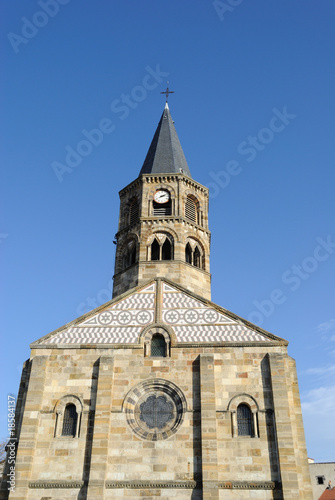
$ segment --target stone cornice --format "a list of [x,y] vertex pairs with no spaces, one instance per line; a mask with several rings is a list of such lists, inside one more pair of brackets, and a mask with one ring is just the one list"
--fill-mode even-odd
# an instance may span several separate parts
[[[171,349],[178,348],[220,348],[224,347],[228,348],[237,347],[270,347],[287,346],[287,342],[274,342],[270,341],[266,342],[253,342],[249,341],[243,342],[207,342],[187,342],[177,343],[170,347]],[[102,350],[111,349],[115,350],[122,349],[143,349],[143,346],[139,344],[112,344],[114,343],[106,344],[65,344],[46,344],[34,345],[32,349],[93,349]]]
[[158,174],[142,174],[137,178],[129,184],[119,191],[120,198],[126,195],[126,193],[132,190],[136,187],[142,182],[150,183],[173,182],[179,181],[183,182],[188,185],[203,192],[207,197],[209,191],[207,187],[188,177],[181,173],[162,173]]
[[113,279],[115,279],[126,272],[133,267],[147,265],[152,265],[154,264],[160,266],[166,266],[167,261],[168,262],[169,266],[178,265],[182,264],[186,266],[186,268],[189,267],[194,270],[194,269],[198,272],[205,275],[210,277],[211,273],[207,271],[189,264],[183,260],[178,259],[168,260],[170,261],[163,260],[159,261],[157,260],[155,261],[141,260],[137,262],[128,268],[124,270],[121,271],[113,276]]
[[117,239],[124,234],[128,234],[131,230],[131,229],[135,227],[141,223],[146,224],[151,223],[151,224],[175,222],[182,223],[189,226],[193,227],[201,231],[210,237],[211,231],[207,228],[201,225],[195,223],[185,217],[172,215],[170,216],[161,216],[141,217],[135,222],[129,224],[121,229],[115,234],[115,238]]

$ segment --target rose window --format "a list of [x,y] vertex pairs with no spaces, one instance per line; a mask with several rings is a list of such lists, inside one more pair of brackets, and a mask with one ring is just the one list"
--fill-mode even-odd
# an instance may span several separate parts
[[164,428],[167,423],[173,419],[173,404],[167,400],[165,396],[159,396],[153,395],[148,397],[148,399],[140,405],[140,419],[151,429],[157,428],[160,429]]
[[154,379],[156,380],[147,381],[133,388],[127,395],[123,404],[123,411],[125,412],[127,422],[131,430],[140,438],[153,441],[167,439],[176,433],[182,423],[186,409],[186,400],[179,388],[170,382],[162,379]]

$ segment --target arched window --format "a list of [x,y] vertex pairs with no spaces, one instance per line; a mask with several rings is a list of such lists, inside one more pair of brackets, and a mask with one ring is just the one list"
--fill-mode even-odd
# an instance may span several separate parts
[[151,343],[151,356],[158,357],[165,357],[166,355],[166,344],[163,335],[159,334],[155,334],[152,338]]
[[192,264],[192,249],[189,243],[187,243],[185,250],[185,261],[190,264]]
[[137,199],[135,197],[131,203],[129,209],[129,224],[136,223],[139,217],[139,203]]
[[185,205],[185,217],[193,222],[197,223],[198,222],[197,211],[198,213],[196,202],[191,196],[187,196],[186,202]]
[[253,436],[254,434],[253,423],[252,413],[248,405],[241,403],[237,408],[237,420],[238,436]]
[[62,432],[62,436],[70,436],[75,437],[76,435],[77,421],[77,415],[76,406],[73,404],[69,404],[65,407],[64,414]]
[[186,245],[185,250],[185,261],[189,264],[193,265],[201,269],[205,269],[205,256],[203,250],[198,242],[192,238],[190,238]]
[[122,269],[125,269],[132,265],[136,262],[136,241],[133,239],[127,243],[122,258]]
[[150,246],[148,254],[148,260],[173,260],[173,238],[169,235],[165,233],[156,233],[156,235]]

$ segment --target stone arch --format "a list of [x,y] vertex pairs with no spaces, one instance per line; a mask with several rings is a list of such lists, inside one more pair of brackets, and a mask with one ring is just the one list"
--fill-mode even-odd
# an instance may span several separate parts
[[118,249],[116,262],[115,269],[115,274],[120,272],[137,262],[138,259],[139,241],[138,235],[135,233],[129,233],[124,241],[120,244]]
[[156,191],[160,189],[164,190],[169,192],[171,203],[171,215],[175,215],[176,211],[176,203],[177,195],[175,189],[169,184],[163,183],[165,182],[161,182],[156,184],[149,190],[147,197],[148,203],[148,211],[147,216],[151,217],[154,214],[153,209],[153,205],[154,201],[153,198]]
[[54,437],[66,437],[62,436],[62,432],[64,419],[64,415],[66,407],[70,405],[75,405],[77,415],[75,435],[72,437],[78,438],[80,434],[80,427],[83,410],[83,404],[82,400],[78,396],[72,395],[67,395],[58,400],[54,408],[54,412],[56,415],[56,421],[55,428]]
[[183,238],[182,242],[185,246],[189,239],[192,239],[199,243],[200,246],[202,246],[202,248],[205,254],[208,255],[209,253],[209,246],[206,241],[203,240],[198,234],[191,231],[187,231],[183,236]]
[[159,324],[151,324],[144,328],[140,336],[140,342],[144,347],[144,357],[151,357],[151,345],[152,339],[154,335],[160,335],[164,338],[165,342],[166,350],[165,357],[171,357],[171,346],[175,345],[177,341],[174,333],[172,328],[165,326],[167,325],[162,326]]
[[237,438],[239,435],[238,429],[237,414],[238,408],[240,405],[244,405],[248,407],[252,415],[253,431],[250,437],[259,438],[258,423],[258,417],[259,407],[257,401],[253,397],[248,394],[244,393],[240,393],[233,397],[228,404],[227,409],[231,414],[232,436]]
[[[204,219],[204,213],[205,211],[204,204],[198,195],[194,194],[194,192],[190,190],[186,190],[183,197],[183,214],[185,218],[189,221],[199,225],[203,225]],[[191,207],[193,203],[194,207]]]
[[129,200],[124,201],[120,215],[122,216],[120,220],[122,228],[135,223],[139,220],[141,210],[141,206],[139,197],[138,193],[134,193],[130,195]]
[[158,223],[160,224],[154,224],[143,233],[143,239],[147,241],[148,245],[150,241],[150,238],[152,238],[154,234],[159,233],[165,233],[172,237],[174,241],[179,243],[181,241],[180,238],[180,234],[177,233],[176,230],[171,227]]
[[174,260],[174,238],[169,232],[165,231],[157,231],[152,233],[147,240],[147,261],[153,260],[157,261],[166,260]]
[[200,269],[205,270],[206,255],[205,251],[204,246],[201,241],[196,238],[190,236],[186,238],[185,247],[185,261],[190,264]]
[[163,189],[167,191],[169,191],[171,199],[176,199],[177,197],[176,192],[173,186],[169,184],[163,183],[165,182],[159,182],[161,183],[154,184],[148,192],[148,198],[151,199],[153,198],[155,192],[159,189]]

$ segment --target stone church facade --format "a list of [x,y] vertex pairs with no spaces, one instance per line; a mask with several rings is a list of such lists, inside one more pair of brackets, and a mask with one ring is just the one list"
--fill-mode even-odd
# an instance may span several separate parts
[[210,233],[208,227],[208,189],[192,179],[169,110],[166,104],[139,177],[120,192],[121,205],[117,241],[113,300],[31,344],[31,358],[24,364],[16,410],[17,448],[16,452],[15,491],[8,492],[9,465],[7,464],[1,492],[2,498],[36,500],[145,498],[227,500],[259,499],[312,500],[312,496],[295,363],[287,352],[287,341],[269,333],[210,301]]

